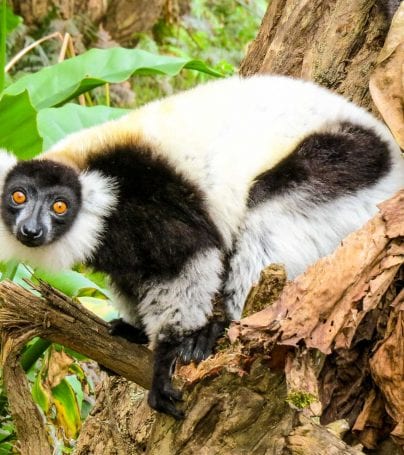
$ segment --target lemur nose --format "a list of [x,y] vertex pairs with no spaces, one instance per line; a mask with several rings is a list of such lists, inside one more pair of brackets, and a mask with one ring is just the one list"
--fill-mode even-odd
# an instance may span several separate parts
[[21,228],[21,234],[30,239],[37,239],[42,236],[43,232],[43,229],[40,227],[34,227],[27,225],[23,225]]

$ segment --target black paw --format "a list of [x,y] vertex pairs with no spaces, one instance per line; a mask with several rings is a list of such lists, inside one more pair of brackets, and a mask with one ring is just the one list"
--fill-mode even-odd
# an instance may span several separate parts
[[228,324],[226,321],[211,321],[201,329],[186,337],[181,343],[178,348],[178,357],[180,361],[186,364],[192,361],[198,363],[211,355],[215,344],[218,338],[223,335],[224,331]]
[[109,333],[114,336],[119,336],[133,343],[140,344],[146,344],[150,341],[143,329],[135,327],[130,324],[126,322],[121,318],[110,321]]
[[176,407],[182,400],[182,393],[178,390],[174,389],[171,382],[172,371],[176,360],[178,346],[178,342],[163,342],[158,344],[155,350],[154,366],[152,386],[148,396],[148,404],[154,409],[160,412],[170,415],[176,419],[183,419],[184,413]]
[[182,402],[182,395],[181,391],[174,389],[171,383],[171,379],[165,380],[154,382],[152,388],[149,392],[148,397],[148,402],[149,406],[157,411],[170,415],[178,420],[184,418],[184,411],[177,409],[176,405]]

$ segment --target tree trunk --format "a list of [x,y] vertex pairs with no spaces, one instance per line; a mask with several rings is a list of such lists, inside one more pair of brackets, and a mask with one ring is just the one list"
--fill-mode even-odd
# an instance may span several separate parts
[[80,0],[12,0],[14,11],[24,18],[24,23],[28,25],[39,25],[52,14],[63,20],[68,20],[78,16],[85,16],[89,22],[97,25],[102,24],[103,28],[108,32],[112,39],[124,45],[132,43],[136,33],[149,31],[158,20],[162,14],[163,8],[166,3],[172,3],[168,0],[115,0],[111,1],[99,0],[90,0],[84,2]]
[[386,15],[380,6],[381,1],[370,0],[272,0],[263,20],[260,30],[241,66],[240,73],[245,76],[257,73],[274,73],[312,80],[345,96],[360,105],[372,109],[373,105],[369,92],[369,78],[385,39],[388,28]]

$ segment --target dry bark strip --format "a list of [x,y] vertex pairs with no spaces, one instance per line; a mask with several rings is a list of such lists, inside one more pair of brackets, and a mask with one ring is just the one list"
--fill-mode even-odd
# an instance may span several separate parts
[[393,134],[402,149],[404,149],[404,3],[401,4],[394,17],[385,43],[382,50],[379,55],[376,68],[371,76],[369,84],[370,90],[373,100]]
[[81,306],[44,283],[40,283],[36,288],[42,297],[39,297],[11,282],[1,282],[0,287],[0,298],[2,302],[0,310],[0,324],[2,332],[2,364],[4,371],[4,380],[12,414],[15,422],[20,444],[19,449],[23,455],[47,455],[52,453],[42,417],[33,402],[25,374],[20,365],[20,351],[28,341],[37,336],[64,345],[93,359],[110,370],[129,379],[146,388],[150,388],[152,367],[152,354],[146,347],[132,344],[123,339],[109,335],[107,323]]
[[[375,425],[367,425],[363,413],[365,399],[370,393],[368,382],[372,376],[376,395],[381,392],[383,400],[379,421],[385,429],[389,427],[386,417],[390,418],[392,435],[398,443],[403,444],[404,401],[402,392],[404,388],[404,366],[402,361],[403,343],[403,291],[399,292],[402,287],[404,256],[404,189],[393,198],[381,204],[379,213],[361,229],[348,236],[340,247],[331,255],[320,260],[294,281],[287,284],[278,301],[273,305],[240,321],[229,330],[231,341],[239,340],[245,345],[257,347],[264,346],[275,354],[279,348],[303,346],[310,351],[316,349],[325,355],[319,376],[307,360],[296,364],[307,370],[302,376],[302,388],[324,404],[321,414],[323,423],[345,417],[352,426],[360,414],[355,430],[367,432],[361,441],[372,449],[376,446],[379,434]],[[309,377],[308,383],[313,385],[313,377],[319,377],[319,391],[305,388],[303,379]],[[292,350],[292,361],[300,351]],[[375,417],[368,412],[368,421]],[[290,372],[297,368],[289,367]]]

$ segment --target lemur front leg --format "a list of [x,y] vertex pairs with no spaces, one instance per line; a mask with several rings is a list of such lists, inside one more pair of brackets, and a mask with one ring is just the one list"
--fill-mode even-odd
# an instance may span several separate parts
[[220,251],[216,249],[211,249],[197,254],[191,258],[177,277],[169,281],[160,283],[149,290],[139,306],[139,313],[154,347],[155,356],[152,386],[148,399],[149,405],[153,408],[177,418],[183,417],[183,412],[177,409],[176,405],[182,400],[182,393],[174,388],[171,381],[176,361],[179,357],[185,364],[194,361],[199,362],[210,355],[217,338],[222,332],[224,328],[224,323],[212,320],[212,301],[216,292],[220,288],[222,264]]

